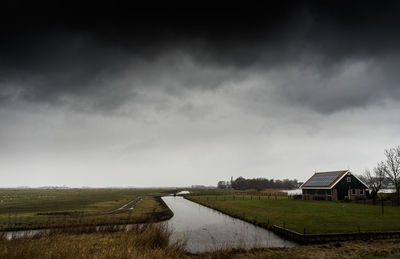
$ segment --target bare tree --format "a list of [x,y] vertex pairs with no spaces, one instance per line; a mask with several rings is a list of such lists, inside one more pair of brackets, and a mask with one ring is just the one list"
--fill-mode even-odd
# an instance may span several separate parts
[[364,175],[363,173],[362,178],[371,190],[371,196],[373,200],[376,200],[377,195],[380,189],[382,188],[383,182],[385,178],[385,165],[382,161],[373,169],[372,174],[369,169],[365,170]]
[[396,189],[397,198],[398,204],[400,200],[400,194],[399,190],[400,186],[400,146],[398,146],[395,148],[386,149],[385,152],[386,160],[382,162],[385,164],[385,173],[388,178],[394,185]]

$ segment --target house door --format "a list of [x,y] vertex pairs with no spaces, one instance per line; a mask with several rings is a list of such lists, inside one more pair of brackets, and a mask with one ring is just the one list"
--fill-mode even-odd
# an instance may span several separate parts
[[337,189],[338,196],[338,200],[344,200],[344,197],[347,196],[347,190],[341,189]]

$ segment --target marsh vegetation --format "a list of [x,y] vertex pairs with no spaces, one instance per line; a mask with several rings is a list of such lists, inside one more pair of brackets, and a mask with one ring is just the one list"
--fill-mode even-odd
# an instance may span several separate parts
[[185,240],[172,243],[168,242],[172,231],[164,224],[151,224],[125,231],[116,231],[111,228],[104,228],[100,231],[93,232],[88,228],[72,231],[56,231],[40,235],[34,238],[24,238],[9,240],[0,237],[0,258],[14,259],[19,258],[38,258],[42,259],[53,258],[153,258],[213,259],[232,258],[238,259],[261,258],[381,258],[400,256],[400,244],[399,240],[377,241],[354,241],[305,246],[290,248],[260,248],[248,250],[242,249],[222,249],[215,251],[197,254],[185,253]]

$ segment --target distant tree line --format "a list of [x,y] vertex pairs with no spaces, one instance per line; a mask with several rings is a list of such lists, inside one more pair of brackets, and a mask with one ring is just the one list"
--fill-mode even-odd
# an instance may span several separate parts
[[287,179],[281,180],[268,179],[264,178],[260,178],[246,179],[242,177],[239,177],[234,180],[228,181],[218,181],[217,187],[221,189],[232,188],[236,190],[243,190],[254,189],[258,190],[269,189],[294,189],[298,188],[298,182],[296,179],[292,180]]

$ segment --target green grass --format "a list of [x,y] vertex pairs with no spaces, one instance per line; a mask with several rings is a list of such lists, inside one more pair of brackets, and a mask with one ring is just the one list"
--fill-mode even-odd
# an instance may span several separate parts
[[259,223],[269,223],[271,225],[279,225],[298,232],[303,233],[305,228],[307,234],[334,233],[347,233],[358,232],[358,226],[361,232],[380,231],[400,231],[400,207],[386,206],[382,216],[381,206],[359,204],[343,202],[321,201],[291,200],[286,197],[276,197],[261,196],[259,201],[259,196],[247,196],[240,196],[236,196],[234,201],[232,195],[226,196],[217,196],[187,196],[191,200],[219,210],[231,215]]
[[[28,229],[54,227],[77,225],[100,224],[129,223],[154,221],[154,217],[150,216],[155,212],[159,213],[168,209],[163,207],[159,202],[154,199],[154,196],[160,195],[160,190],[144,189],[67,189],[63,190],[51,189],[0,189],[0,230],[11,229]],[[106,213],[114,210],[135,199],[140,196],[146,196],[137,206],[134,210],[126,210],[111,214]]]

